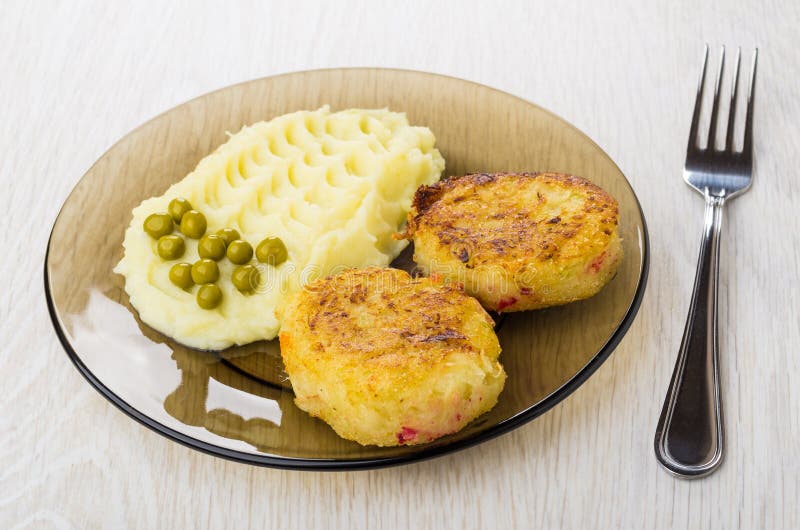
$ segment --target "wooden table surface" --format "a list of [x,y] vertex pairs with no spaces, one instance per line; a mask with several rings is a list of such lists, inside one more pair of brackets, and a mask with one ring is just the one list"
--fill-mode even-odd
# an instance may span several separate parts
[[[0,278],[0,528],[559,528],[800,528],[800,414],[798,301],[798,167],[800,147],[800,60],[794,36],[800,21],[800,4],[789,0],[716,3],[676,0],[657,7],[641,1],[607,2],[449,2],[322,3],[292,2],[225,3],[5,2],[0,17],[0,167],[2,216]],[[114,142],[146,119],[192,97],[235,82],[288,71],[354,65],[408,68],[448,74],[494,86],[543,105],[580,127],[614,158],[635,187],[648,220],[652,247],[650,281],[638,318],[611,358],[573,395],[545,415],[510,434],[468,450],[423,463],[375,471],[338,473],[294,472],[252,467],[211,457],[179,445],[135,423],[98,394],[69,363],[52,329],[43,299],[42,268],[47,236],[60,206],[84,171]],[[761,48],[755,131],[756,167],[754,188],[727,208],[722,249],[720,307],[722,387],[726,411],[727,459],[717,474],[695,482],[678,481],[659,468],[653,454],[653,433],[679,344],[692,283],[702,219],[703,201],[682,182],[680,174],[703,42]]]

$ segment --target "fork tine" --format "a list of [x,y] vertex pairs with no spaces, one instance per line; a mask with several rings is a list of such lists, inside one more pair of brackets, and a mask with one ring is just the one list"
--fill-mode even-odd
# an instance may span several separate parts
[[714,96],[710,119],[706,149],[714,150],[716,147],[716,141],[718,125],[719,96],[722,77],[724,72],[725,54],[725,47],[722,45],[720,55],[720,61],[717,73],[714,91]]
[[700,78],[698,85],[697,93],[690,130],[688,145],[688,151],[694,151],[697,147],[697,134],[701,110],[702,98],[704,87],[709,48],[707,43],[704,49],[703,60]]
[[725,144],[723,148],[729,152],[733,152],[735,148],[734,143],[734,135],[736,111],[736,105],[738,86],[739,73],[741,58],[741,47],[738,47],[732,80],[731,91],[727,129]]
[[757,68],[758,48],[755,48],[753,55],[750,77],[747,101],[747,108],[744,139],[742,152],[744,156],[748,158],[752,156],[752,142],[753,120],[753,116],[755,89],[756,72]]

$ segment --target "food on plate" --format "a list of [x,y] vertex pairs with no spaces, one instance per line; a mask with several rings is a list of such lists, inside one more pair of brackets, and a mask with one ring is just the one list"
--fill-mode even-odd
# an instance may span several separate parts
[[179,225],[182,219],[184,214],[193,209],[188,200],[179,197],[171,200],[168,206],[168,212],[171,217],[175,223]]
[[202,213],[195,210],[189,210],[182,215],[179,227],[180,227],[180,232],[187,237],[194,239],[200,239],[206,231],[207,227],[207,222],[206,218]]
[[256,256],[259,262],[265,263],[269,263],[275,266],[279,265],[285,261],[288,257],[288,252],[286,247],[280,239],[275,237],[271,237],[264,240],[259,244],[256,250]]
[[[332,113],[327,106],[319,110],[297,112],[245,127],[198,164],[195,170],[157,197],[146,200],[136,207],[123,244],[125,253],[115,271],[125,276],[125,290],[143,322],[182,343],[195,348],[215,350],[277,336],[280,323],[274,312],[284,298],[311,280],[331,273],[338,267],[387,266],[408,243],[391,238],[403,226],[416,188],[439,180],[445,162],[434,145],[436,139],[428,128],[411,126],[404,114],[381,110],[348,110]],[[218,279],[202,285],[186,274],[184,265],[173,270],[177,259],[189,264],[208,259],[218,268]],[[236,269],[252,265],[259,273],[238,272],[235,284],[232,277]],[[225,257],[220,257],[220,242],[210,236],[219,236],[225,247]]]
[[202,308],[208,310],[216,308],[221,302],[223,297],[221,289],[217,285],[211,284],[205,284],[200,286],[197,293],[197,304]]
[[414,240],[414,260],[427,274],[440,276],[446,281],[459,283],[488,309],[506,312],[528,310],[563,304],[593,296],[614,276],[622,258],[622,248],[618,230],[619,209],[616,200],[600,188],[583,178],[557,173],[499,173],[495,174],[475,174],[450,178],[429,186],[423,186],[417,191],[404,236]]
[[198,243],[198,253],[201,258],[211,259],[215,261],[221,260],[226,254],[226,242],[221,236],[213,234],[207,234],[202,237]]
[[258,286],[260,275],[258,270],[253,264],[247,264],[234,269],[231,276],[231,281],[238,290],[243,293],[250,293]]
[[251,261],[253,256],[253,248],[248,242],[241,240],[234,240],[228,245],[226,253],[227,258],[233,263],[239,265],[245,264]]
[[504,385],[506,374],[498,360],[500,345],[493,329],[493,321],[477,301],[454,286],[443,285],[430,278],[411,278],[404,270],[372,268],[346,270],[340,274],[312,282],[290,299],[282,309],[283,321],[280,337],[281,354],[295,394],[298,407],[326,422],[342,437],[366,445],[388,446],[425,443],[457,431],[494,406]]
[[144,231],[156,240],[173,232],[174,225],[173,221],[169,214],[155,213],[148,216],[145,220],[143,226]]
[[192,265],[188,263],[179,263],[172,266],[169,273],[169,278],[172,283],[182,289],[188,289],[194,285],[191,273]]
[[174,235],[164,235],[159,238],[157,242],[157,254],[164,260],[174,260],[179,258],[185,253],[185,242],[181,237]]
[[219,279],[219,267],[215,261],[208,259],[200,259],[191,266],[191,276],[194,283],[202,285],[202,284],[213,283]]
[[230,244],[232,241],[241,239],[241,236],[238,231],[232,228],[224,228],[217,231],[216,235],[222,238],[226,246]]

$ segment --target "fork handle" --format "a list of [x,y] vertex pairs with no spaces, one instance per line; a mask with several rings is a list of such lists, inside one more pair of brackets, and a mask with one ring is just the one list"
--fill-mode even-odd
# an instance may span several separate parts
[[724,440],[722,410],[719,382],[717,326],[717,302],[720,235],[724,198],[711,196],[706,192],[705,221],[691,303],[677,360],[658,424],[655,439],[655,449],[658,460],[672,474],[685,478],[696,478],[712,473],[722,462]]

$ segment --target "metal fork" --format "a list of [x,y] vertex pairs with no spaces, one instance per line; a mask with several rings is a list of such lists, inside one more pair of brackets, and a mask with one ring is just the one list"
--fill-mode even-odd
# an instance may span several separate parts
[[724,70],[725,48],[721,50],[706,146],[701,148],[697,140],[709,50],[706,44],[691,126],[683,176],[687,184],[704,196],[705,202],[705,219],[693,292],[679,353],[655,434],[655,453],[660,464],[674,475],[685,478],[703,477],[717,469],[722,461],[724,442],[722,407],[719,384],[718,358],[717,301],[720,231],[724,205],[729,200],[748,190],[752,182],[753,152],[753,107],[758,49],[754,50],[749,82],[742,151],[735,151],[734,135],[741,49],[737,53],[732,80],[727,129],[723,149],[717,149],[716,140],[719,116],[720,88]]

